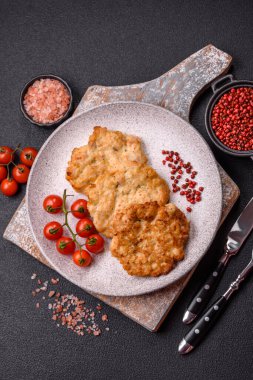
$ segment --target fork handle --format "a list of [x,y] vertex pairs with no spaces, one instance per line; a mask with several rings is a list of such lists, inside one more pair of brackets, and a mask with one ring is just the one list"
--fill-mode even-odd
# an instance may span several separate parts
[[200,315],[207,305],[215,291],[223,274],[227,264],[223,262],[219,262],[216,268],[212,272],[207,279],[204,284],[199,290],[188,306],[185,314],[183,320],[183,322],[187,324],[192,322],[196,317]]
[[189,352],[193,350],[203,339],[207,333],[215,323],[219,316],[221,315],[228,303],[228,301],[223,295],[214,302],[212,306],[210,306],[203,316],[202,316],[186,335],[179,346],[179,353],[184,354]]

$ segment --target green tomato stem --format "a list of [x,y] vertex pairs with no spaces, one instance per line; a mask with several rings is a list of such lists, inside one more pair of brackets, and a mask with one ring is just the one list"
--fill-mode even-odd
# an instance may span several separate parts
[[64,227],[65,225],[68,229],[72,237],[72,239],[76,244],[79,248],[80,252],[82,248],[82,246],[78,241],[76,238],[76,235],[78,235],[74,233],[68,222],[68,213],[70,212],[72,212],[67,210],[66,202],[67,196],[68,198],[67,191],[65,188],[63,195],[63,201],[62,210],[65,216]]
[[20,145],[22,144],[18,144],[18,145],[13,151],[11,154],[11,158],[12,158],[10,162],[7,164],[3,164],[0,166],[6,166],[7,170],[7,179],[9,180],[11,179],[10,170],[10,166],[11,164],[15,166],[17,166],[13,160],[13,156],[17,150],[21,150],[22,152],[22,149],[20,149]]

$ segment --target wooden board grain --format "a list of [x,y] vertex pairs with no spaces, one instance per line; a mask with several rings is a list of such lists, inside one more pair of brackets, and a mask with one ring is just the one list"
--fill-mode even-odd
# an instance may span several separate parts
[[[227,72],[232,62],[232,57],[209,44],[160,77],[149,82],[139,84],[115,87],[93,86],[87,90],[78,107],[76,113],[84,112],[88,109],[100,104],[121,101],[139,101],[159,105],[173,112],[188,121],[191,108],[196,98],[213,80]],[[151,331],[157,330],[179,296],[192,275],[193,271],[175,284],[151,294],[133,297],[110,297],[96,294],[92,294]],[[43,263],[49,265],[38,249],[32,235],[28,221],[25,201],[24,199],[6,229],[4,237],[18,246]],[[223,210],[221,223],[227,216],[239,195],[239,189],[223,169],[219,166],[223,190]]]

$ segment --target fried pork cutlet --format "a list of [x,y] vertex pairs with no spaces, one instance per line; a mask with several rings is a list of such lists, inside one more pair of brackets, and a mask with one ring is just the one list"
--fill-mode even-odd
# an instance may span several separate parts
[[112,224],[114,235],[111,244],[111,249],[112,255],[118,259],[128,274],[136,276],[157,276],[166,274],[172,270],[176,262],[184,258],[184,248],[189,235],[189,224],[183,212],[178,209],[175,205],[170,203],[160,207],[157,202],[148,202],[143,204],[133,204],[126,208],[117,212],[114,217]]
[[90,136],[88,144],[79,148],[75,148],[72,153],[71,160],[69,161],[66,173],[66,178],[71,184],[76,191],[87,195],[87,189],[94,184],[99,175],[106,173],[112,173],[118,170],[125,170],[134,166],[142,164],[147,162],[147,158],[142,149],[141,140],[137,137],[125,134],[118,131],[113,131],[106,128],[97,126],[95,127],[92,135]]
[[116,212],[121,209],[127,207],[128,205],[156,201],[158,205],[163,205],[167,203],[169,198],[169,189],[167,184],[164,179],[161,178],[154,169],[147,165],[146,164],[130,167],[126,170],[117,171],[113,174],[107,173],[99,176],[95,182],[95,185],[89,189],[88,194],[89,199],[88,204],[88,209],[95,225],[98,231],[109,237],[113,237],[112,221]]

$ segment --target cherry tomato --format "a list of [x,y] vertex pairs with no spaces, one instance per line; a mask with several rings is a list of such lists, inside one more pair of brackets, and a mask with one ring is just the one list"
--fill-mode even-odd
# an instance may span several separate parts
[[61,224],[56,221],[52,221],[45,225],[44,230],[44,236],[49,240],[57,240],[62,237],[63,233],[63,229],[61,225]]
[[12,162],[12,155],[13,149],[9,148],[11,147],[5,146],[0,146],[0,164],[8,164],[11,160]]
[[90,236],[90,235],[95,233],[95,227],[92,221],[88,218],[84,218],[84,219],[79,220],[76,226],[76,230],[77,234],[81,237],[86,237]]
[[17,182],[13,179],[7,179],[7,178],[3,180],[0,187],[3,194],[7,196],[13,196],[18,190],[18,186]]
[[86,242],[85,244],[87,249],[91,252],[96,254],[102,252],[104,248],[104,240],[101,236],[97,234],[93,234],[88,237]]
[[43,203],[43,207],[48,213],[55,214],[61,212],[62,210],[63,201],[61,197],[57,195],[50,195],[45,198]]
[[84,199],[78,199],[72,204],[71,209],[73,216],[75,216],[77,218],[82,219],[89,215],[89,213],[87,207],[87,201]]
[[91,256],[87,251],[83,250],[79,250],[75,252],[72,257],[75,264],[81,267],[86,267],[90,265],[92,261],[92,257]]
[[7,176],[7,170],[5,166],[0,166],[0,184]]
[[34,160],[38,153],[38,152],[35,148],[29,147],[25,147],[27,148],[23,148],[21,152],[20,157],[21,162],[29,167],[31,167],[33,164]]
[[13,168],[12,173],[14,179],[19,183],[23,184],[27,182],[29,176],[30,170],[28,167],[22,164],[19,164]]
[[59,253],[66,255],[68,254],[72,254],[75,250],[75,243],[71,238],[62,236],[64,237],[59,238],[56,243],[56,247]]

